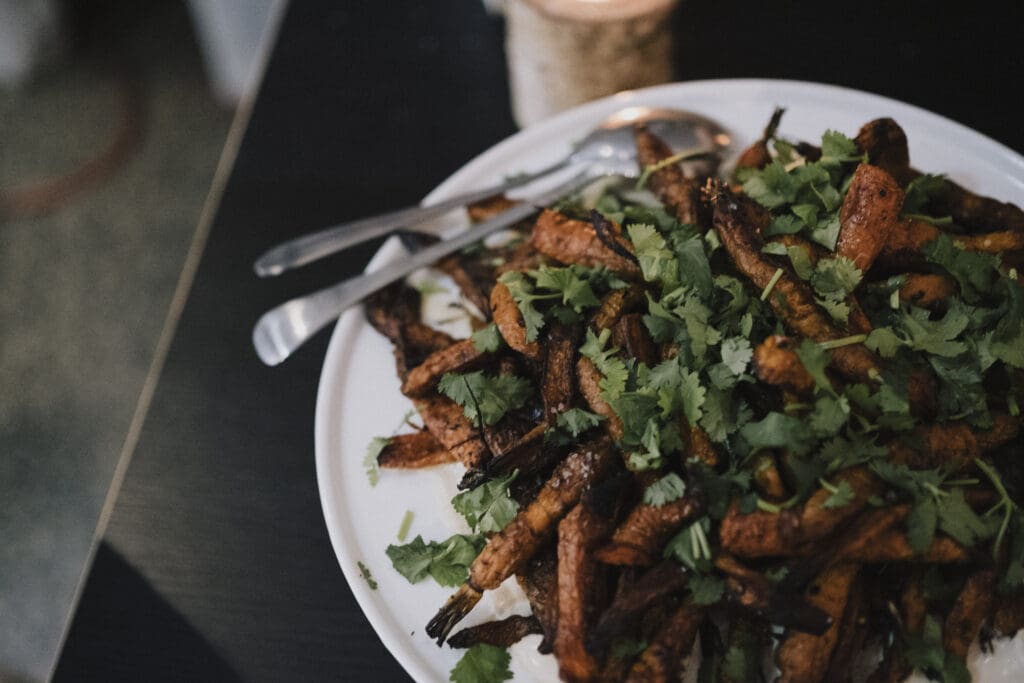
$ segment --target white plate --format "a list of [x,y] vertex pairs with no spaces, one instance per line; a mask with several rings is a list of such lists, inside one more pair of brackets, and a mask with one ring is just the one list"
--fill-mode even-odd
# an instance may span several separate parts
[[[397,542],[396,534],[407,509],[415,514],[409,539],[420,533],[426,541],[439,540],[465,528],[449,506],[461,465],[412,472],[386,471],[375,488],[370,486],[361,461],[372,437],[391,435],[412,405],[399,391],[390,344],[366,323],[362,311],[354,308],[341,317],[329,345],[320,381],[316,417],[316,465],[325,521],[341,567],[358,602],[386,647],[416,681],[445,681],[461,652],[437,647],[422,630],[451,592],[428,579],[412,586],[394,570],[385,554],[386,545]],[[738,151],[757,138],[776,104],[788,108],[780,130],[784,137],[816,141],[828,127],[852,136],[865,121],[884,116],[892,117],[907,131],[913,164],[922,171],[945,172],[958,182],[992,196],[1024,205],[1024,158],[992,140],[943,117],[894,100],[834,86],[789,81],[723,80],[673,84],[620,94],[573,109],[512,136],[474,159],[430,194],[427,201],[437,200],[500,180],[505,174],[542,167],[567,153],[571,144],[613,111],[631,104],[673,107],[694,111],[718,120],[733,133]],[[515,680],[557,680],[553,657],[536,655],[537,635],[512,648]],[[465,624],[524,610],[509,582],[472,612]],[[386,243],[369,265],[373,270],[402,254],[395,242]],[[1019,647],[1013,657],[1016,667],[1007,680],[1024,680],[1024,665]],[[367,565],[380,587],[371,591],[356,563]]]

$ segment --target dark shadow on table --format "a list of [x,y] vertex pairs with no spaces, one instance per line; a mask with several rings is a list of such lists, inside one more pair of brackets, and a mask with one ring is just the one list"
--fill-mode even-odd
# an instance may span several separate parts
[[236,681],[241,679],[189,623],[157,594],[143,577],[127,564],[122,557],[104,542],[99,548],[91,573],[57,666],[53,681],[108,681],[131,680],[164,681]]

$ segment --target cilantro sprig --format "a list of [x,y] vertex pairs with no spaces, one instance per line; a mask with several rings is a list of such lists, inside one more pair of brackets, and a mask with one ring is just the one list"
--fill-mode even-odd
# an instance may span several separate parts
[[511,375],[488,375],[481,371],[466,373],[447,373],[439,380],[438,389],[440,393],[450,398],[463,407],[466,418],[475,423],[480,420],[486,425],[495,425],[508,411],[523,407],[534,392],[529,380]]
[[506,476],[490,480],[474,488],[456,495],[451,501],[453,508],[465,518],[471,529],[485,533],[495,533],[501,531],[515,516],[519,508],[518,504],[510,495],[509,488],[519,472],[514,471]]
[[853,140],[840,133],[829,130],[822,137],[822,157],[816,162],[809,162],[805,158],[796,156],[792,146],[786,145],[787,154],[776,159],[759,171],[748,172],[743,186],[744,192],[771,211],[773,220],[765,231],[766,236],[786,234],[800,234],[830,250],[834,250],[839,235],[839,213],[848,183],[856,164],[865,159],[858,151]]
[[402,545],[389,545],[385,552],[392,562],[393,567],[411,583],[417,583],[430,575],[440,586],[457,587],[467,580],[469,567],[485,545],[483,536],[475,535],[456,534],[443,541],[426,543],[419,534],[410,543]]
[[509,271],[499,276],[499,281],[507,287],[523,316],[527,342],[535,342],[549,317],[565,323],[578,322],[585,310],[599,305],[600,301],[595,291],[622,288],[626,284],[605,268],[590,268],[575,264],[564,267],[542,266],[524,273],[519,271]]
[[450,672],[449,681],[453,683],[501,683],[512,678],[513,674],[509,668],[511,658],[506,649],[483,643],[479,643],[467,649],[465,653]]

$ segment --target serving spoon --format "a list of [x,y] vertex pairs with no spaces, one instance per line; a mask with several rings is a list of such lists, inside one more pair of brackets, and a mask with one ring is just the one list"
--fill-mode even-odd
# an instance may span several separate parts
[[[581,145],[556,167],[575,166],[579,170],[566,181],[496,216],[465,231],[373,272],[361,274],[327,288],[287,301],[262,315],[253,329],[253,343],[259,357],[267,365],[274,366],[286,359],[308,339],[350,307],[376,291],[448,255],[529,217],[543,208],[579,190],[601,177],[614,176],[635,177],[639,175],[633,138],[633,124],[642,122],[674,150],[706,150],[703,172],[713,171],[730,141],[729,134],[718,124],[696,114],[674,110],[631,107],[616,113],[583,140],[592,141]],[[387,230],[370,232],[364,225],[360,238],[345,245],[351,245],[394,230],[390,224]],[[533,175],[533,180],[553,172],[555,167],[549,167]],[[502,186],[481,191],[487,197],[501,191]],[[462,204],[466,197],[481,193],[459,196],[462,202],[447,206],[442,213]],[[586,156],[574,156],[587,149]]]
[[[572,152],[562,159],[537,171],[515,176],[500,184],[455,196],[427,206],[414,206],[333,226],[283,243],[268,250],[255,261],[254,270],[259,277],[271,277],[366,241],[392,232],[400,228],[408,228],[444,214],[451,210],[524,186],[564,168],[611,161],[632,162],[635,158],[632,130],[635,123],[644,123],[674,150],[703,150],[717,154],[730,143],[730,136],[719,124],[695,113],[672,109],[633,106],[615,112],[576,144]],[[692,162],[696,170],[707,174],[714,170],[713,161]]]

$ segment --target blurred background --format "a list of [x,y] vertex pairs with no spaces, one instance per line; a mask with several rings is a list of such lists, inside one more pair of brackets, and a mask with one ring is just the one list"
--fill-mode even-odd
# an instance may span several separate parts
[[[262,368],[248,346],[250,326],[263,309],[360,269],[374,244],[275,282],[256,281],[249,264],[259,251],[301,232],[413,203],[460,165],[515,130],[573,102],[658,80],[757,77],[818,81],[872,91],[936,111],[1022,151],[1024,136],[1015,112],[1024,59],[1017,47],[1022,4],[963,3],[940,9],[930,2],[830,4],[797,0],[759,6],[738,0],[703,3],[662,0],[390,0],[375,2],[255,0],[0,0],[0,387],[0,682],[49,679],[73,615],[75,622],[63,653],[63,680],[82,680],[84,671],[117,672],[128,678],[274,679],[391,680],[400,675],[351,599],[326,537],[312,468],[312,408],[327,335],[321,335],[283,369]],[[535,8],[588,12],[597,4],[623,12],[640,8],[658,17],[633,31],[578,30],[573,41]],[[182,307],[189,313],[168,366],[180,381],[158,401],[130,470],[127,465]],[[185,297],[229,172],[229,185],[187,308]],[[578,76],[586,66],[625,75],[598,85]],[[72,612],[92,567],[77,616]],[[250,126],[245,115],[259,93]],[[668,25],[676,40],[662,43]]]
[[137,402],[235,110],[254,82],[262,42],[275,10],[273,0],[196,1],[175,0],[63,2],[56,0],[0,0],[0,385],[5,389],[0,404],[0,551],[0,680],[42,680],[50,672]]

